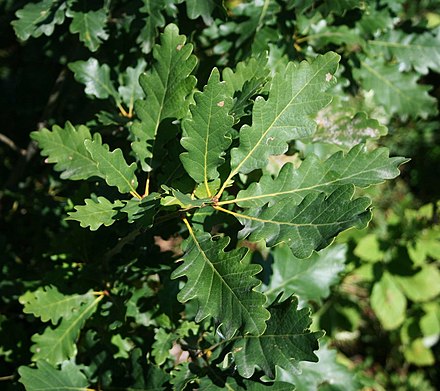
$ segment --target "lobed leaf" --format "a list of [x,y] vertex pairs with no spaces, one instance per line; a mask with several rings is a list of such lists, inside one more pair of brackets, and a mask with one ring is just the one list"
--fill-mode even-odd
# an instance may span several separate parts
[[144,72],[146,65],[146,61],[142,59],[138,61],[138,62],[135,68],[129,66],[121,76],[120,74],[120,85],[118,89],[118,93],[122,100],[127,106],[127,107],[132,108],[136,99],[141,99],[144,95],[143,91],[139,83],[139,79],[140,75]]
[[301,164],[299,168],[295,169],[292,163],[285,164],[280,171],[279,175],[275,178],[267,174],[262,177],[258,183],[253,183],[245,190],[240,191],[234,201],[219,202],[220,205],[233,202],[242,207],[261,207],[266,204],[272,205],[287,198],[293,203],[300,203],[309,192],[323,192],[328,195],[342,185],[352,184],[358,187],[367,187],[371,185],[380,183],[387,179],[396,178],[400,173],[398,166],[408,160],[400,157],[390,158],[388,148],[379,148],[369,152],[364,145],[359,144],[345,154],[341,151],[334,154],[323,162],[316,155],[309,155]]
[[75,211],[68,213],[69,217],[65,220],[72,220],[80,222],[81,227],[85,228],[90,227],[90,231],[96,231],[101,225],[108,226],[113,224],[115,220],[115,216],[119,213],[119,211],[124,205],[121,201],[117,200],[113,203],[101,196],[94,199],[86,199],[84,205],[75,206]]
[[212,23],[213,19],[211,15],[216,6],[219,7],[223,7],[223,3],[217,0],[185,0],[188,17],[191,19],[197,19],[200,15],[203,19],[204,23],[208,25]]
[[90,58],[86,61],[80,61],[72,62],[68,64],[69,69],[73,71],[75,79],[79,82],[85,85],[85,93],[100,99],[107,99],[109,96],[114,98],[117,103],[120,100],[117,92],[110,77],[110,67],[106,64],[100,65],[97,59],[93,58]]
[[417,83],[419,76],[415,73],[410,72],[406,73],[402,73],[396,65],[383,64],[379,59],[366,59],[361,62],[361,68],[353,68],[353,73],[356,79],[360,81],[362,87],[366,90],[373,90],[376,103],[383,106],[386,111],[390,114],[397,114],[404,119],[408,117],[419,118],[417,117],[425,118],[438,112],[435,98],[428,94],[430,86],[422,85]]
[[104,178],[109,186],[116,186],[121,193],[127,193],[131,192],[136,193],[136,188],[138,184],[135,174],[137,164],[133,163],[129,166],[126,162],[122,152],[119,148],[111,152],[109,150],[109,146],[106,144],[102,144],[101,138],[92,140],[88,139],[83,143],[90,154],[92,158],[97,164],[97,168],[102,178]]
[[[61,172],[61,178],[64,179],[76,180],[87,179],[93,176],[102,177],[96,162],[84,146],[84,141],[92,139],[89,129],[85,126],[81,125],[75,128],[70,122],[66,122],[64,129],[56,125],[53,126],[52,131],[45,129],[31,133],[31,138],[37,141],[42,150],[40,154],[47,156],[46,163],[56,163],[54,169]],[[100,142],[101,138],[99,134],[94,134],[93,138],[96,142]]]
[[272,380],[275,376],[275,365],[289,372],[298,372],[298,362],[303,361],[310,361],[315,362],[319,360],[313,352],[318,349],[318,338],[322,336],[322,332],[310,332],[309,327],[311,323],[310,310],[306,308],[297,310],[298,300],[293,296],[292,298],[281,302],[277,300],[269,307],[270,317],[263,335],[247,335],[236,337],[233,343],[232,353],[234,357],[236,368],[239,374],[248,379],[254,374],[255,369],[261,369]]
[[183,132],[183,136],[181,140],[181,145],[185,148],[187,152],[181,153],[180,158],[184,167],[190,176],[198,183],[203,183],[206,189],[208,194],[210,194],[208,182],[219,177],[218,168],[224,161],[223,155],[232,142],[231,132],[234,119],[229,113],[232,108],[233,102],[225,82],[220,81],[220,73],[215,67],[210,76],[207,84],[202,92],[195,92],[194,97],[195,105],[190,106],[191,117],[182,121]]
[[18,372],[20,376],[19,380],[25,387],[27,391],[46,391],[50,390],[63,391],[91,391],[88,387],[89,383],[85,375],[81,372],[80,368],[70,361],[64,361],[60,369],[57,369],[44,360],[39,360],[37,363],[37,368],[32,368],[23,366],[19,367]]
[[331,391],[357,391],[362,388],[356,374],[351,370],[342,364],[338,362],[337,351],[333,349],[329,349],[327,343],[324,344],[320,343],[320,347],[316,354],[318,358],[318,362],[300,362],[298,366],[301,373],[282,370],[277,371],[277,380],[280,380],[295,384],[295,390],[302,391],[319,390],[323,384],[331,384]]
[[[336,146],[342,150],[347,151],[359,144],[364,143],[372,139],[377,139],[387,134],[388,129],[378,121],[369,117],[362,112],[351,115],[348,111],[346,107],[333,107],[333,105],[329,105],[319,113],[317,119],[318,127],[316,132],[313,137],[313,143],[324,143]],[[347,105],[345,101],[338,104],[341,105]]]
[[195,299],[198,305],[195,321],[199,322],[209,316],[221,324],[221,331],[225,338],[231,338],[239,328],[243,333],[260,334],[264,332],[269,313],[263,306],[266,300],[264,295],[254,290],[260,282],[254,277],[260,270],[259,265],[247,265],[241,262],[247,250],[243,249],[235,250],[225,253],[224,249],[229,244],[229,238],[221,238],[214,242],[208,233],[199,233],[192,235],[182,264],[172,273],[172,279],[186,277],[187,281],[178,295],[178,300],[183,303]]
[[140,84],[146,95],[146,99],[135,103],[135,110],[140,120],[134,123],[131,130],[134,140],[132,144],[132,148],[141,164],[144,171],[151,171],[151,161],[156,138],[161,121],[167,118],[182,119],[187,113],[191,93],[196,83],[195,77],[190,75],[196,65],[197,59],[192,53],[192,44],[185,44],[186,37],[179,34],[178,28],[172,24],[166,27],[164,32],[161,36],[161,44],[156,46],[153,50],[154,63],[151,70],[140,77]]
[[319,303],[330,294],[330,287],[338,281],[338,274],[344,270],[346,257],[346,245],[341,244],[337,244],[322,250],[318,253],[313,253],[309,259],[299,259],[293,255],[288,246],[280,245],[274,248],[272,253],[274,258],[272,266],[272,272],[269,284],[263,288],[264,294],[268,297],[269,301],[273,301],[278,295],[282,301],[286,299],[294,294],[298,296],[302,303],[309,301],[313,301]]
[[[354,185],[343,185],[327,196],[323,193],[310,193],[296,206],[288,197],[271,206],[264,206],[260,208],[252,208],[240,213],[228,212],[236,217],[245,226],[239,234],[242,239],[248,237],[252,241],[264,240],[270,246],[275,246],[280,243],[286,243],[291,249],[293,254],[299,258],[308,258],[313,251],[326,247],[338,233],[352,227],[365,228],[371,217],[369,209],[370,201],[367,197],[352,199],[354,192]],[[225,211],[222,207],[218,209]]]
[[392,30],[387,34],[373,40],[368,41],[368,48],[374,53],[379,53],[384,54],[392,61],[394,57],[398,60],[400,70],[409,70],[413,67],[418,73],[427,74],[431,68],[435,72],[440,72],[440,29],[437,33],[437,37],[429,32],[408,34],[400,30]]
[[11,23],[18,38],[24,41],[29,39],[31,36],[36,38],[44,34],[49,37],[53,32],[57,24],[62,24],[65,19],[65,12],[66,6],[65,2],[60,3],[49,0],[43,0],[37,3],[28,3],[21,9],[16,12],[17,19]]
[[269,155],[279,155],[284,153],[287,149],[289,141],[311,136],[315,130],[317,124],[309,117],[331,102],[331,96],[324,92],[333,84],[335,79],[333,75],[336,70],[340,56],[335,53],[330,52],[322,56],[318,56],[312,63],[303,62],[298,65],[294,63],[289,63],[284,71],[276,74],[273,79],[267,101],[260,96],[256,100],[253,109],[251,126],[246,125],[242,127],[239,138],[240,146],[231,150],[231,163],[232,171],[230,178],[237,173],[248,173],[254,170],[265,166]]
[[109,36],[105,29],[108,17],[106,8],[102,8],[95,11],[89,10],[86,12],[80,12],[70,11],[68,15],[73,18],[69,29],[72,34],[79,33],[79,38],[91,52],[96,52],[103,41],[107,40]]
[[231,96],[234,95],[234,104],[231,113],[237,120],[246,114],[251,103],[251,98],[262,91],[263,87],[267,81],[269,74],[269,68],[267,65],[268,59],[266,55],[261,55],[256,58],[252,57],[245,61],[238,63],[234,72],[231,68],[225,68],[222,73],[223,80],[225,81],[228,89]]
[[229,377],[225,380],[221,381],[217,378],[215,383],[211,378],[206,376],[200,379],[200,389],[208,391],[233,390],[234,391],[267,391],[270,389],[274,391],[294,391],[296,387],[292,384],[277,381],[272,383],[266,382],[263,383],[261,382],[244,379],[240,379],[238,382],[234,377]]
[[59,325],[54,329],[47,327],[43,333],[33,335],[32,340],[35,344],[30,348],[34,354],[32,358],[34,361],[41,360],[45,360],[54,365],[58,364],[75,356],[77,351],[76,348],[76,341],[86,321],[95,311],[99,302],[104,296],[102,295],[97,297],[94,301],[86,303],[80,306],[74,314],[66,319],[62,319]]
[[83,294],[65,295],[59,292],[57,288],[53,286],[39,287],[36,291],[26,293],[19,297],[19,302],[24,306],[23,313],[32,314],[37,317],[41,318],[43,322],[51,321],[54,326],[61,318],[68,319],[76,314],[80,306],[90,303],[94,298],[94,294],[90,292]]

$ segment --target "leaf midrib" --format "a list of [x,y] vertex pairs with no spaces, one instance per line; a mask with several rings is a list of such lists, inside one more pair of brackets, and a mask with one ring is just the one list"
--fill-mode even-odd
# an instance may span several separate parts
[[[274,125],[285,112],[292,104],[295,99],[303,92],[305,88],[309,86],[311,83],[321,71],[324,68],[331,62],[334,60],[332,56],[327,62],[320,67],[316,71],[310,79],[304,85],[289,101],[276,117],[274,119],[267,128],[254,146],[234,170],[233,169],[229,176],[229,180],[238,173],[240,169],[243,165],[252,155],[256,149],[260,146],[262,141],[265,137],[270,131]],[[266,102],[270,101],[270,93],[269,98]]]
[[243,309],[246,314],[247,314],[249,319],[251,319],[254,329],[253,331],[259,332],[259,328],[253,318],[251,314],[246,307],[246,306],[243,305],[241,301],[235,293],[233,289],[227,283],[223,278],[223,277],[217,270],[214,266],[210,259],[209,259],[204,251],[201,247],[194,233],[190,232],[193,240],[202,256],[210,267],[213,272],[213,274],[217,276],[223,284],[225,286],[226,286],[232,295]]
[[77,327],[78,323],[84,319],[89,310],[93,308],[95,306],[103,299],[104,295],[102,295],[98,297],[83,310],[76,319],[71,320],[68,327],[64,333],[58,339],[52,346],[52,348],[48,350],[44,357],[49,357],[52,353],[55,350],[71,331],[73,328]]

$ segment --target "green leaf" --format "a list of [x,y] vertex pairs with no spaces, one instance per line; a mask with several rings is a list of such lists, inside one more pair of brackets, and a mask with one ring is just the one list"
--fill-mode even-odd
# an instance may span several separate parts
[[406,315],[407,301],[403,293],[399,287],[394,277],[387,272],[385,272],[379,282],[376,282],[373,287],[370,300],[371,300],[371,306],[382,325],[385,330],[391,330],[395,329],[403,323]]
[[220,238],[214,242],[208,233],[201,233],[196,235],[192,234],[183,262],[172,274],[173,279],[187,276],[187,282],[178,295],[178,300],[183,303],[195,299],[198,305],[195,321],[199,322],[209,316],[214,318],[221,326],[221,332],[227,338],[232,337],[239,328],[243,333],[260,334],[265,330],[266,325],[265,321],[269,318],[269,314],[263,306],[266,300],[264,295],[254,290],[260,282],[254,277],[260,270],[260,266],[243,264],[242,260],[246,252],[243,248],[225,253],[224,248],[229,244],[229,238]]
[[255,169],[265,167],[269,155],[280,155],[287,151],[287,141],[311,136],[316,128],[316,123],[309,117],[331,102],[331,96],[324,91],[334,84],[333,74],[336,70],[340,56],[332,52],[319,56],[311,63],[303,62],[298,65],[294,63],[289,63],[284,71],[276,74],[273,79],[268,99],[257,97],[253,109],[252,126],[244,125],[240,131],[240,145],[231,152],[231,164],[232,170],[230,178],[237,173],[248,173]]
[[68,64],[69,69],[74,72],[74,76],[77,81],[85,85],[85,94],[101,99],[107,99],[109,96],[114,98],[116,102],[119,102],[119,97],[117,92],[110,77],[110,67],[106,64],[100,65],[97,59],[93,58],[90,58],[86,61],[80,61],[72,62]]
[[381,60],[368,58],[361,62],[361,68],[354,68],[353,73],[356,80],[360,81],[362,87],[366,90],[374,90],[374,99],[378,105],[382,105],[388,114],[398,114],[403,120],[409,116],[415,118],[426,118],[437,113],[436,99],[428,94],[430,87],[426,85],[417,84],[418,79],[418,75],[414,73],[402,73],[399,69],[397,65],[382,64]]
[[414,302],[422,302],[431,300],[440,294],[440,272],[437,266],[432,264],[422,266],[422,269],[415,274],[410,276],[400,276],[398,275],[394,276],[402,290],[408,298]]
[[237,120],[247,113],[247,109],[251,102],[251,98],[255,95],[261,92],[262,89],[267,80],[270,70],[267,65],[268,59],[266,55],[261,55],[256,58],[252,57],[244,61],[237,64],[235,71],[230,68],[225,68],[222,73],[223,80],[225,81],[228,89],[231,96],[235,94],[234,104],[231,112]]
[[355,374],[337,360],[337,351],[333,349],[329,349],[327,343],[324,344],[320,343],[320,347],[316,354],[318,358],[318,362],[314,363],[308,362],[302,362],[298,364],[300,370],[300,374],[297,372],[281,370],[277,373],[277,380],[280,380],[295,384],[297,391],[305,391],[320,390],[322,385],[329,384],[332,391],[357,391],[361,389],[361,386],[356,378]]
[[165,19],[162,13],[163,9],[163,5],[162,2],[151,0],[143,0],[143,6],[138,10],[142,13],[146,13],[148,15],[145,19],[145,22],[141,30],[136,42],[141,46],[143,52],[147,54],[151,51],[155,40],[158,34],[158,28],[164,27],[165,23]]
[[120,75],[120,87],[118,88],[118,92],[122,100],[129,108],[133,108],[135,100],[140,99],[144,96],[143,91],[139,83],[139,79],[140,75],[144,72],[146,65],[146,60],[140,59],[137,64],[136,68],[128,67],[123,74]]
[[215,384],[210,377],[203,377],[200,382],[200,390],[213,391],[227,390],[240,391],[271,391],[269,390],[278,391],[294,391],[295,387],[291,384],[283,382],[263,383],[257,381],[247,380],[240,379],[239,383],[235,378],[229,377],[224,381],[219,382],[221,380],[217,379]]
[[300,301],[312,301],[320,303],[322,299],[328,297],[330,293],[330,287],[339,280],[338,274],[344,270],[346,253],[346,246],[341,244],[337,245],[333,245],[317,253],[313,253],[311,257],[307,259],[299,259],[295,257],[287,246],[283,245],[275,247],[272,253],[274,260],[272,266],[272,274],[270,278],[270,282],[263,290],[269,301],[273,301],[281,293],[280,300],[286,299],[294,294],[300,297]]
[[170,355],[169,351],[173,348],[173,343],[177,338],[175,334],[164,329],[161,328],[156,330],[154,337],[155,341],[152,346],[151,354],[155,359],[156,364],[160,366],[164,364],[167,359]]
[[105,29],[108,17],[106,8],[102,8],[96,11],[90,10],[86,12],[80,12],[70,11],[68,16],[73,18],[69,29],[72,34],[79,33],[80,42],[81,40],[88,49],[94,52],[98,49],[102,42],[108,39],[109,36]]
[[83,304],[67,319],[62,319],[59,325],[54,329],[50,327],[46,328],[43,334],[37,334],[33,335],[32,340],[35,344],[30,348],[34,354],[31,360],[45,360],[54,365],[58,364],[75,356],[77,352],[76,345],[76,340],[78,339],[80,332],[86,321],[96,310],[98,304],[104,296],[100,294],[94,301]]
[[440,29],[437,33],[437,36],[432,35],[431,32],[407,34],[399,30],[392,30],[387,34],[373,40],[368,41],[369,49],[377,55],[378,53],[385,54],[391,61],[395,56],[399,63],[399,69],[407,71],[413,68],[419,73],[423,74],[427,74],[430,69],[438,73],[440,72]]
[[51,321],[54,326],[61,318],[68,319],[76,314],[80,306],[90,303],[94,298],[93,293],[66,295],[60,293],[56,287],[51,285],[49,286],[41,287],[32,292],[27,292],[19,298],[19,302],[24,306],[23,313],[32,314],[37,317],[41,318],[43,322]]
[[353,185],[345,185],[338,188],[328,196],[323,193],[309,193],[297,206],[288,197],[271,206],[265,206],[261,208],[252,208],[240,213],[228,211],[220,207],[218,209],[236,216],[244,227],[239,234],[240,238],[248,238],[252,241],[265,240],[268,246],[275,246],[280,243],[286,243],[291,249],[293,254],[299,258],[308,258],[314,250],[319,250],[329,245],[335,236],[340,232],[352,227],[363,228],[367,225],[371,217],[369,209],[370,200],[364,197],[352,200],[354,189]]
[[135,102],[135,110],[140,120],[134,123],[130,130],[135,140],[132,144],[132,148],[141,164],[144,171],[151,171],[151,161],[157,135],[161,121],[167,118],[182,119],[187,113],[191,94],[196,82],[195,76],[190,75],[196,65],[197,59],[192,53],[192,44],[185,44],[186,39],[184,35],[179,35],[178,29],[175,25],[171,24],[166,27],[164,32],[161,36],[161,45],[154,46],[153,55],[155,61],[151,70],[140,77],[140,84],[147,97],[142,101]]
[[[341,108],[337,111],[332,104],[324,109],[319,113],[317,118],[318,128],[313,138],[313,143],[321,142],[337,146],[341,149],[346,151],[361,143],[365,143],[367,140],[380,138],[382,136],[386,135],[388,131],[386,127],[380,124],[379,121],[367,117],[365,113],[358,113],[353,116],[349,114],[346,107]],[[341,102],[345,106],[348,102]]]
[[159,200],[160,196],[159,193],[155,193],[153,192],[146,196],[141,199],[135,198],[130,199],[125,201],[125,206],[119,211],[122,213],[127,214],[128,222],[132,223],[136,221],[141,224],[144,228],[148,228],[152,225],[154,216],[157,212],[159,204]]
[[[85,126],[81,125],[75,128],[70,122],[66,122],[64,129],[56,125],[53,126],[52,131],[45,129],[31,133],[31,138],[37,141],[42,150],[40,154],[47,156],[46,163],[56,163],[54,169],[61,172],[61,178],[64,179],[76,180],[87,179],[94,176],[102,176],[97,167],[97,163],[93,160],[90,154],[84,146],[84,141],[92,139],[89,129]],[[93,140],[99,143],[102,137],[97,133],[93,135]]]
[[385,253],[381,250],[380,246],[380,242],[375,234],[368,234],[360,239],[357,244],[353,252],[356,256],[366,261],[371,262],[377,262],[383,260]]
[[219,177],[217,168],[224,163],[223,155],[232,142],[231,132],[234,119],[229,113],[232,107],[233,102],[225,82],[220,82],[220,73],[215,67],[211,74],[207,84],[202,92],[196,92],[194,96],[195,105],[190,107],[191,117],[182,121],[183,133],[181,144],[188,151],[180,155],[184,167],[190,176],[198,183],[203,183],[209,195],[210,193],[208,182]]
[[219,205],[228,204],[233,202],[242,207],[261,207],[266,204],[272,205],[285,199],[289,199],[293,203],[300,203],[306,195],[312,191],[322,192],[330,194],[342,185],[352,184],[359,187],[367,187],[371,185],[380,183],[387,179],[395,178],[400,173],[398,166],[408,160],[400,157],[389,158],[388,148],[378,148],[368,153],[364,145],[357,145],[346,154],[341,151],[334,154],[323,162],[316,155],[309,155],[302,163],[299,168],[295,169],[293,164],[285,164],[276,178],[267,174],[262,177],[259,182],[251,184],[248,189],[239,192],[236,199],[218,203]]
[[50,390],[63,391],[89,391],[88,387],[89,383],[86,377],[80,370],[80,368],[70,361],[63,362],[61,368],[57,369],[44,360],[39,360],[37,363],[37,368],[31,368],[23,366],[19,367],[18,372],[20,375],[19,381],[24,385],[27,391],[46,391]]
[[93,160],[97,162],[97,168],[102,178],[104,178],[109,186],[116,186],[121,193],[127,193],[131,192],[136,194],[136,188],[138,184],[135,174],[137,164],[133,163],[129,166],[125,160],[122,151],[118,148],[111,152],[109,150],[109,146],[106,144],[102,144],[101,140],[95,139],[93,140],[85,140],[84,144],[87,150],[90,154]]
[[297,309],[298,303],[296,297],[280,302],[276,301],[269,307],[270,315],[266,331],[261,335],[248,335],[236,337],[233,346],[232,353],[234,357],[237,371],[242,377],[249,378],[254,374],[255,369],[261,369],[270,378],[275,378],[275,365],[289,372],[298,372],[298,362],[303,361],[309,361],[316,362],[318,359],[313,351],[318,349],[318,338],[322,335],[321,332],[310,332],[309,327],[311,323],[310,312],[308,308]]
[[115,216],[119,213],[119,211],[124,205],[121,201],[117,200],[113,203],[108,200],[104,197],[100,196],[95,199],[86,199],[84,205],[75,206],[75,212],[68,212],[69,217],[65,220],[72,220],[80,222],[81,227],[85,228],[90,227],[90,231],[96,231],[101,225],[108,226],[113,224],[115,220]]
[[28,3],[21,9],[16,12],[17,20],[12,21],[12,25],[18,38],[24,41],[29,39],[30,36],[37,38],[43,34],[50,36],[53,32],[56,25],[64,23],[66,5],[64,1],[60,4],[51,0],[44,0],[37,3]]
[[216,6],[219,7],[223,7],[222,2],[217,0],[185,0],[188,17],[191,19],[195,19],[202,15],[204,23],[208,25],[212,23],[213,19],[211,15]]

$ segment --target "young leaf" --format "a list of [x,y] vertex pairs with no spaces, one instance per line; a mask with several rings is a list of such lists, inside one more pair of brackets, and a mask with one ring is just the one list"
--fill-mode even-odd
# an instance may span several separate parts
[[43,322],[51,321],[53,325],[57,324],[60,318],[67,319],[73,316],[80,306],[89,303],[95,298],[91,291],[85,294],[64,295],[60,293],[56,287],[52,286],[39,287],[35,292],[27,292],[19,298],[19,302],[24,306],[23,312],[25,313],[32,314],[37,317],[40,317]]
[[80,12],[70,11],[68,15],[73,18],[69,29],[72,34],[79,33],[79,38],[86,46],[90,51],[95,52],[99,47],[103,41],[107,40],[109,36],[105,30],[108,15],[106,8],[102,8],[96,11],[90,10],[86,12]]
[[234,215],[245,226],[240,233],[241,239],[249,236],[249,240],[256,241],[264,239],[269,246],[274,246],[283,242],[289,246],[296,257],[301,258],[308,258],[313,251],[326,247],[338,233],[352,227],[363,228],[367,225],[371,217],[371,213],[368,208],[371,201],[365,197],[352,200],[354,189],[353,185],[345,185],[339,187],[327,197],[322,193],[309,193],[297,206],[288,198],[282,200],[271,206],[265,206],[261,208],[253,208],[240,213],[229,211],[217,206],[221,211]]
[[436,99],[428,94],[430,86],[422,85],[417,83],[418,75],[412,72],[402,73],[396,65],[383,64],[381,60],[368,58],[361,62],[361,68],[358,69],[354,68],[353,73],[356,79],[360,81],[362,86],[366,90],[374,90],[374,100],[380,105],[390,114],[397,114],[404,119],[409,116],[415,118],[426,118],[437,113]]
[[[66,122],[64,129],[56,125],[53,126],[52,131],[45,129],[31,133],[31,137],[38,142],[40,148],[42,149],[41,154],[47,156],[46,163],[56,163],[54,169],[62,172],[60,176],[64,179],[76,180],[87,179],[93,176],[97,176],[101,177],[101,174],[97,167],[97,163],[92,158],[90,154],[84,146],[84,141],[92,139],[89,129],[85,126],[81,125],[75,128],[70,122]],[[100,142],[101,138],[97,132],[93,137],[96,142]]]
[[379,148],[369,152],[364,145],[357,145],[346,154],[341,151],[332,155],[324,162],[314,155],[309,155],[296,170],[290,163],[284,165],[280,171],[279,175],[275,178],[267,174],[262,177],[258,183],[251,184],[248,189],[239,192],[236,199],[218,203],[219,205],[228,204],[233,202],[242,207],[261,207],[266,204],[272,205],[286,198],[295,203],[301,202],[306,195],[312,191],[322,192],[329,194],[336,190],[340,185],[352,184],[359,187],[367,187],[371,185],[380,183],[387,179],[395,178],[400,173],[398,166],[408,160],[400,157],[390,158],[388,148]]
[[140,84],[146,95],[146,100],[135,102],[135,110],[141,122],[135,122],[130,129],[135,140],[132,144],[132,148],[140,162],[144,171],[151,171],[151,161],[156,137],[161,121],[167,118],[183,118],[187,113],[190,95],[196,83],[195,77],[191,75],[197,61],[195,56],[191,54],[192,50],[192,44],[185,44],[186,38],[182,35],[178,35],[178,28],[172,24],[166,27],[164,32],[161,36],[161,45],[155,46],[152,53],[155,61],[151,70],[140,77]]
[[290,372],[298,372],[298,361],[310,361],[315,362],[319,360],[313,352],[318,349],[318,338],[322,336],[321,332],[310,332],[309,327],[311,323],[310,312],[309,308],[297,309],[298,303],[297,298],[293,296],[292,298],[281,302],[277,300],[269,307],[270,317],[263,335],[247,335],[234,338],[232,351],[238,373],[247,379],[252,376],[256,368],[261,369],[272,380],[275,376],[275,365]]
[[18,38],[24,41],[28,39],[31,36],[37,38],[43,34],[50,36],[53,32],[56,24],[63,24],[65,17],[65,10],[66,6],[65,2],[60,3],[49,0],[44,0],[37,3],[28,3],[21,9],[16,12],[17,20],[12,21],[12,25]]
[[339,55],[330,52],[322,56],[318,56],[312,63],[303,62],[298,65],[290,62],[284,71],[276,74],[273,79],[268,99],[257,98],[253,107],[252,126],[245,125],[240,132],[240,145],[231,151],[231,162],[232,170],[229,179],[238,173],[248,173],[255,169],[265,167],[269,155],[281,155],[287,150],[287,141],[311,136],[315,130],[317,124],[309,117],[330,103],[332,97],[324,92],[333,84],[335,79],[333,75],[338,65]]
[[75,212],[68,212],[69,217],[65,220],[74,220],[80,222],[81,227],[85,228],[90,227],[90,231],[96,231],[101,225],[109,226],[115,222],[115,216],[119,213],[117,208],[121,209],[124,205],[121,201],[117,200],[113,203],[108,200],[104,197],[100,196],[95,199],[86,199],[84,205],[75,206]]
[[99,295],[94,301],[81,305],[78,310],[67,319],[62,319],[59,325],[54,329],[47,327],[43,333],[33,335],[32,340],[35,344],[30,348],[34,354],[32,359],[35,361],[40,360],[45,360],[54,365],[58,364],[75,356],[77,351],[75,343],[79,336],[79,334],[86,321],[95,311],[99,303],[105,295]]
[[110,67],[106,64],[100,65],[97,59],[93,58],[90,58],[86,61],[80,61],[72,62],[68,64],[69,69],[73,71],[75,79],[86,86],[85,90],[86,94],[93,96],[99,99],[107,99],[109,96],[114,98],[116,102],[119,102],[119,97],[117,92],[110,77]]
[[311,257],[305,260],[296,258],[288,247],[284,245],[275,247],[273,253],[274,261],[272,267],[272,273],[269,285],[262,290],[271,302],[279,295],[281,300],[296,294],[302,302],[313,301],[319,303],[330,294],[330,287],[338,281],[338,274],[344,270],[346,250],[346,246],[341,244],[337,245],[333,245],[317,253],[313,253]]
[[88,387],[89,383],[86,377],[74,363],[70,361],[64,361],[60,369],[55,368],[45,360],[39,360],[37,363],[37,368],[31,368],[23,366],[19,367],[18,372],[20,375],[19,381],[24,385],[27,391],[40,391],[45,390],[68,391],[91,391]]
[[231,143],[232,139],[230,132],[235,119],[229,114],[232,107],[232,98],[228,93],[228,89],[225,82],[220,82],[220,75],[218,70],[214,68],[209,79],[207,84],[202,92],[198,92],[194,94],[195,105],[190,107],[191,113],[191,118],[184,120],[182,124],[183,130],[183,136],[181,140],[181,145],[188,151],[180,155],[181,160],[188,174],[198,183],[203,183],[209,195],[210,193],[208,182],[215,179],[219,176],[217,169],[224,161],[223,155]]
[[191,237],[187,251],[183,259],[184,263],[173,272],[172,278],[187,277],[187,282],[178,295],[178,300],[183,303],[195,299],[199,305],[195,320],[199,322],[209,316],[213,317],[217,322],[221,323],[221,331],[226,338],[232,337],[239,328],[243,333],[260,334],[264,332],[269,313],[263,306],[266,300],[264,295],[254,290],[260,282],[254,277],[260,270],[259,265],[246,265],[241,262],[247,250],[243,249],[235,250],[225,253],[224,248],[229,244],[229,238],[223,238],[213,241],[210,235],[206,233],[194,234],[191,229]]
[[132,193],[136,194],[136,188],[138,184],[135,174],[136,166],[135,162],[129,166],[126,162],[122,152],[119,148],[111,152],[109,150],[109,146],[106,144],[102,144],[100,139],[91,140],[89,139],[83,143],[90,154],[93,160],[97,162],[97,168],[100,174],[100,176],[104,178],[109,186],[116,186],[121,193]]

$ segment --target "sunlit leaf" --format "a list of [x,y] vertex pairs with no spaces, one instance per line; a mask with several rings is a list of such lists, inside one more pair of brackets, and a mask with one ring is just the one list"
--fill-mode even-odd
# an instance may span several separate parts
[[97,50],[103,41],[107,40],[109,36],[105,29],[108,17],[106,8],[103,8],[96,11],[89,10],[86,12],[78,12],[72,11],[68,14],[73,18],[70,27],[70,33],[79,33],[79,39],[85,44],[87,48],[93,52]]
[[37,368],[31,368],[23,366],[19,367],[18,372],[20,375],[19,381],[24,385],[27,391],[46,391],[50,390],[65,391],[88,391],[89,382],[86,377],[81,371],[80,368],[70,361],[64,361],[60,369],[57,369],[44,360],[39,360],[37,363]]
[[111,152],[110,152],[108,144],[102,144],[101,140],[96,139],[92,140],[89,139],[84,142],[85,147],[90,154],[93,160],[97,162],[97,168],[100,174],[106,181],[109,186],[116,186],[121,193],[136,192],[136,188],[138,184],[137,179],[135,175],[136,165],[135,163],[128,165],[125,160],[122,151],[118,148]]
[[89,303],[94,300],[94,295],[90,292],[83,294],[64,295],[54,286],[39,287],[36,291],[31,292],[27,292],[19,298],[20,303],[24,306],[23,312],[39,317],[44,322],[51,321],[54,326],[62,318],[67,319],[75,315],[81,305]]
[[118,200],[112,203],[104,197],[100,196],[95,199],[85,199],[85,205],[81,205],[75,206],[75,212],[69,212],[69,216],[66,220],[74,220],[80,222],[81,227],[85,228],[89,227],[93,231],[97,230],[101,225],[108,226],[114,223],[115,217],[118,213],[118,209],[122,208],[124,204]]
[[[55,171],[61,171],[61,178],[73,180],[87,179],[93,176],[97,176],[101,177],[101,174],[97,167],[97,163],[91,156],[84,145],[84,141],[92,139],[89,129],[85,126],[81,125],[75,128],[70,122],[66,122],[64,129],[54,124],[52,131],[45,129],[31,133],[31,137],[38,142],[40,148],[42,149],[41,154],[47,156],[46,163],[56,163],[54,167]],[[93,136],[93,140],[100,143],[101,137],[96,132]]]
[[285,70],[276,74],[272,81],[268,99],[257,97],[253,108],[252,121],[252,126],[245,125],[240,131],[240,145],[232,150],[231,161],[232,170],[231,177],[236,173],[248,173],[253,170],[265,166],[269,155],[278,155],[283,153],[288,149],[287,141],[311,136],[316,128],[316,123],[309,117],[331,102],[331,96],[324,92],[335,82],[333,75],[336,70],[340,56],[332,52],[319,56],[311,63],[303,62],[299,64],[289,63]]
[[190,102],[189,98],[195,84],[196,80],[191,74],[197,62],[196,57],[192,55],[192,44],[185,44],[187,38],[179,33],[178,28],[174,25],[168,25],[161,37],[161,44],[154,47],[153,54],[155,61],[152,68],[140,77],[140,84],[146,95],[146,99],[135,103],[135,111],[140,120],[130,128],[135,140],[132,144],[132,148],[141,164],[144,171],[151,171],[151,160],[160,123],[167,118],[173,118],[180,119],[187,114],[187,109]]
[[228,89],[225,82],[220,81],[220,75],[217,69],[214,69],[203,92],[198,92],[194,94],[195,105],[190,107],[191,113],[191,118],[184,120],[182,124],[183,128],[183,136],[181,140],[181,144],[187,151],[180,156],[182,162],[189,175],[198,183],[203,183],[209,194],[210,192],[208,183],[219,176],[217,168],[224,162],[223,155],[231,143],[232,139],[231,134],[234,119],[229,113],[232,107],[232,98],[228,93]]

